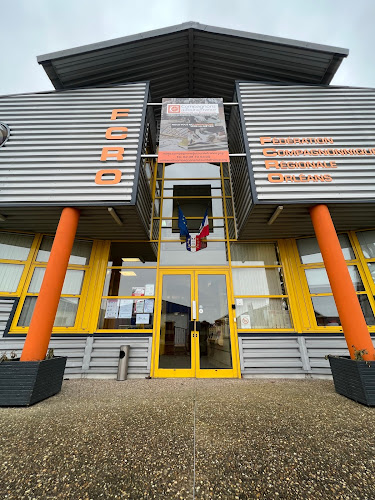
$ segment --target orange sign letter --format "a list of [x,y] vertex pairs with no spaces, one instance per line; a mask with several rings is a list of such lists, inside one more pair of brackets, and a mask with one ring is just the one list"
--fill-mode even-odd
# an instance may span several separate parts
[[[128,128],[126,127],[112,127],[108,128],[105,135],[106,139],[111,140],[119,140],[127,138],[127,134]],[[125,133],[118,135],[112,135],[113,130],[114,131],[120,131],[125,132]]]
[[111,120],[116,120],[118,116],[121,117],[123,117],[128,116],[129,110],[130,109],[114,109],[112,112],[111,116]]
[[[111,185],[120,183],[122,174],[120,170],[116,169],[107,169],[105,170],[99,170],[96,175],[95,179],[95,183],[99,185]],[[110,179],[103,179],[104,174],[110,174],[114,175],[114,178]]]
[[122,147],[103,147],[103,148],[100,161],[107,161],[108,158],[115,158],[119,161],[123,160],[123,156],[125,149]]

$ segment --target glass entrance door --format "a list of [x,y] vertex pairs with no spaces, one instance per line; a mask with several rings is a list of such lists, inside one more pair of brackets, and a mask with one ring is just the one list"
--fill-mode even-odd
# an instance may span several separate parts
[[222,271],[202,270],[195,271],[191,270],[181,271],[163,270],[161,274],[161,297],[159,301],[159,319],[157,327],[158,334],[156,339],[154,365],[154,377],[239,377],[237,346],[234,330],[232,310],[230,303],[228,289],[228,274],[226,270]]

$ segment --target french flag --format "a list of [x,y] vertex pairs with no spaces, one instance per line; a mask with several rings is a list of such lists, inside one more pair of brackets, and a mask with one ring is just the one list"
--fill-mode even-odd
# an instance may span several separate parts
[[207,208],[201,223],[199,230],[199,235],[198,233],[199,238],[203,238],[208,236],[209,234],[209,229],[208,212],[208,208]]

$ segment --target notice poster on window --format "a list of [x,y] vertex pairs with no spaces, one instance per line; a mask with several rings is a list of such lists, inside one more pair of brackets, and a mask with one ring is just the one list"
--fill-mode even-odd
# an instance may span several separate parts
[[217,162],[229,162],[229,155],[224,111],[223,100],[219,98],[164,98],[162,102],[162,108],[158,159],[158,163],[186,163]]
[[145,286],[145,290],[144,295],[147,296],[153,296],[154,294],[154,284],[146,284]]
[[145,299],[144,304],[144,313],[150,313],[152,314],[154,310],[154,299]]
[[118,317],[121,318],[125,318],[129,319],[132,318],[133,304],[133,300],[131,299],[120,299],[119,310]]
[[150,322],[150,315],[148,314],[137,314],[136,317],[136,324],[149,324]]
[[107,299],[106,309],[105,316],[106,319],[114,319],[118,317],[119,301],[118,299]]

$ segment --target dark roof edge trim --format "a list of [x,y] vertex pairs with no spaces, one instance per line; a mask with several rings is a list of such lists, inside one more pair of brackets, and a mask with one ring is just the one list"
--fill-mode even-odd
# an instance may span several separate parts
[[271,43],[297,47],[306,49],[338,54],[342,57],[347,57],[349,53],[348,49],[290,39],[236,30],[205,25],[195,22],[188,22],[151,31],[127,36],[97,43],[90,44],[38,56],[37,61],[40,65],[50,60],[76,55],[95,50],[99,50],[131,42],[181,31],[191,29],[244,38]]

